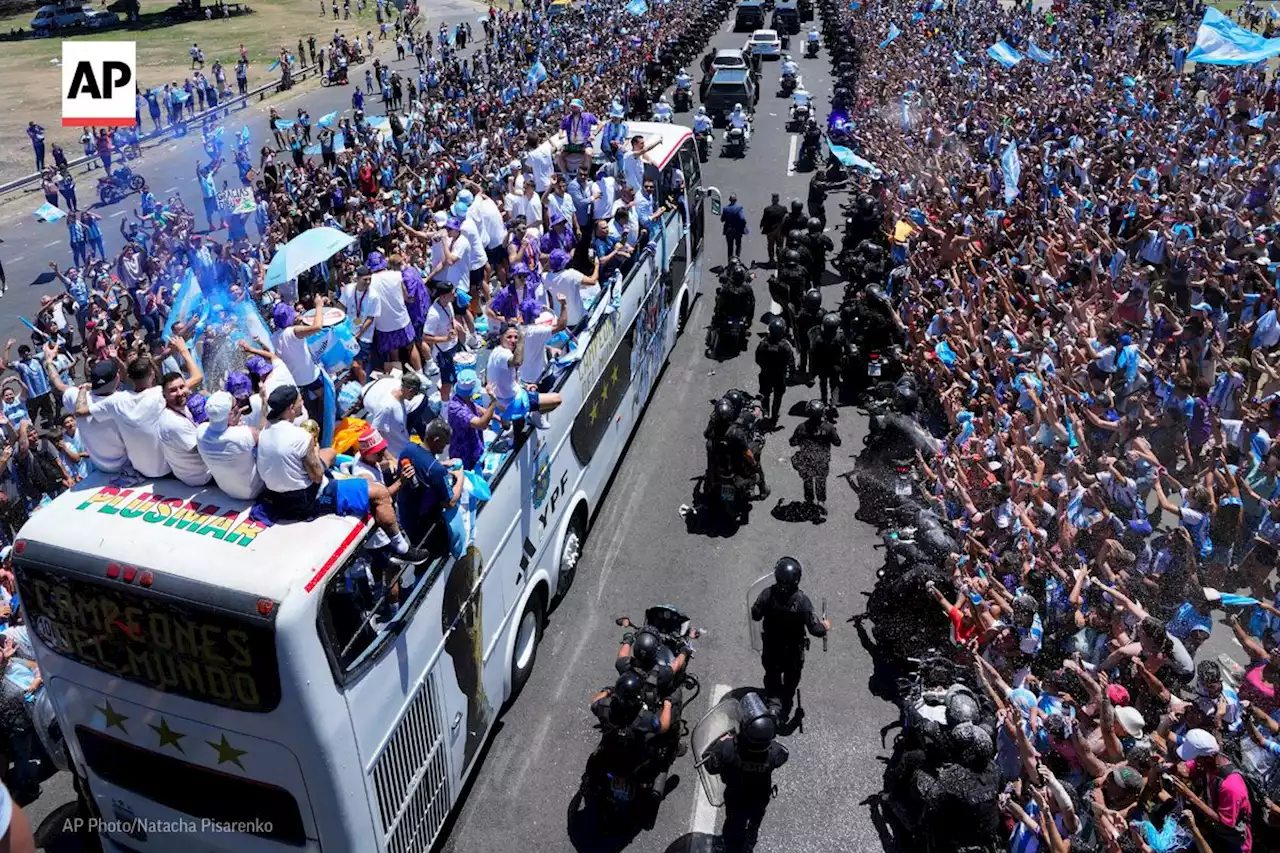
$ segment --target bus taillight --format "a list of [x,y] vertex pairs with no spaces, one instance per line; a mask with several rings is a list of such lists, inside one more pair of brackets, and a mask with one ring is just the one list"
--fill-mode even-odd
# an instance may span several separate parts
[[110,579],[116,579],[119,577],[121,569],[119,565],[115,563],[108,563],[106,567],[106,576]]
[[258,600],[257,605],[257,610],[259,614],[265,617],[270,615],[274,608],[274,603],[272,600],[263,598]]
[[20,555],[25,551],[27,544],[24,539],[18,539],[14,544],[12,550],[14,554]]
[[123,568],[123,580],[127,583],[132,583],[137,575],[138,571],[134,566],[127,566]]
[[153,572],[144,570],[140,574],[138,580],[139,585],[143,587],[149,587],[152,585],[154,578]]

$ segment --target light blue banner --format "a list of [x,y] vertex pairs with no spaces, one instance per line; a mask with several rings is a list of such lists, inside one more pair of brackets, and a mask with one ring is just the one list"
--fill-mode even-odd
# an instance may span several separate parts
[[1021,166],[1015,142],[1011,140],[1007,145],[1001,157],[1001,169],[1004,182],[1004,197],[1006,204],[1011,204],[1020,194],[1018,187],[1021,175]]
[[1188,60],[1200,63],[1233,66],[1254,64],[1280,55],[1280,38],[1267,39],[1234,23],[1215,8],[1210,7],[1206,11],[1197,33],[1196,43],[1187,57]]
[[1006,68],[1011,68],[1024,59],[1023,55],[1018,52],[1004,41],[1000,41],[988,48],[987,53],[991,58]]
[[1040,48],[1033,41],[1028,44],[1027,52],[1027,56],[1038,63],[1047,65],[1055,62],[1055,57],[1050,53]]
[[884,49],[898,37],[902,33],[896,25],[891,23],[886,37],[879,45],[879,49]]

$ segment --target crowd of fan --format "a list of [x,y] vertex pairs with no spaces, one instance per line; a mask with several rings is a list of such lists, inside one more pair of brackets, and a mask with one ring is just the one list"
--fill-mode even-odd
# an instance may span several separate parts
[[[842,28],[865,47],[851,120],[859,154],[872,164],[901,275],[891,279],[930,427],[948,438],[942,455],[920,460],[928,493],[965,543],[948,564],[957,593],[953,601],[934,591],[951,620],[960,658],[973,664],[1000,711],[996,741],[1010,851],[1280,850],[1280,604],[1274,576],[1280,539],[1280,338],[1276,281],[1280,244],[1276,202],[1278,73],[1267,65],[1226,67],[1185,63],[1203,9],[1179,9],[1173,21],[1083,1],[1038,8],[972,1],[963,4],[871,3],[843,12]],[[1005,67],[986,56],[987,47],[1002,41],[1025,54],[1033,42],[1048,59]],[[1205,651],[1214,629],[1243,646],[1247,663]],[[1007,167],[1013,142],[1022,174]],[[1239,19],[1262,21],[1249,3]]]

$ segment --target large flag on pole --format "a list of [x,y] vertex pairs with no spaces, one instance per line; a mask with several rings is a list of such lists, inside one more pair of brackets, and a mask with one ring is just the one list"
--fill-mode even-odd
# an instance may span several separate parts
[[987,48],[987,54],[994,60],[1006,68],[1011,68],[1020,62],[1025,57],[1005,42],[1001,41]]
[[1244,28],[1233,22],[1215,8],[1208,7],[1198,30],[1195,44],[1186,59],[1199,63],[1234,66],[1254,64],[1280,55],[1280,38],[1265,39],[1259,34]]

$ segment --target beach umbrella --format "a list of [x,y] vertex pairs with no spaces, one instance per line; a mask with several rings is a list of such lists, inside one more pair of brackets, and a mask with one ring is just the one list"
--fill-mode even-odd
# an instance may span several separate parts
[[326,227],[317,227],[304,232],[276,250],[266,273],[265,287],[272,288],[296,278],[303,272],[327,260],[356,241],[353,237],[336,228]]

